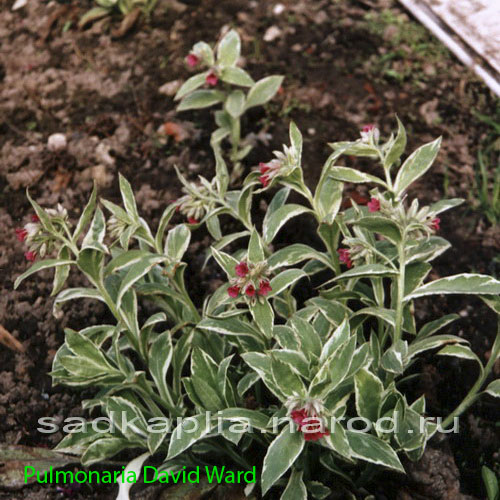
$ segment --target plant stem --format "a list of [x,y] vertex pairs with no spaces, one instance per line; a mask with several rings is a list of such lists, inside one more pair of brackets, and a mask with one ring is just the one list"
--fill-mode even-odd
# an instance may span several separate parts
[[474,403],[477,398],[482,385],[490,373],[492,369],[500,351],[500,320],[498,323],[496,338],[488,361],[477,380],[463,400],[445,419],[441,424],[442,429],[445,429],[453,422],[454,418],[459,416],[470,406]]
[[397,289],[396,318],[393,342],[395,345],[401,338],[402,333],[403,313],[404,304],[403,301],[404,297],[405,277],[405,258],[404,237],[398,246],[399,264],[399,271]]

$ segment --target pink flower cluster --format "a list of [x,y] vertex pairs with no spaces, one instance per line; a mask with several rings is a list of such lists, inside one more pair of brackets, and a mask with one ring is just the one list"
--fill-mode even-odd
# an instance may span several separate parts
[[339,258],[340,262],[344,263],[349,268],[351,268],[353,264],[350,255],[350,251],[347,249],[340,249],[338,250]]
[[[24,242],[29,234],[27,227],[27,226],[21,228],[16,228],[15,231],[18,241]],[[32,251],[25,251],[24,255],[27,261],[34,262],[36,259],[36,252]],[[36,214],[32,214],[31,219],[31,224],[35,224],[39,222],[39,218]]]
[[233,298],[237,298],[243,288],[245,295],[251,298],[255,296],[256,294],[260,296],[266,296],[272,291],[272,287],[267,279],[260,279],[258,290],[251,281],[249,284],[247,279],[250,272],[248,265],[243,261],[235,266],[235,272],[239,279],[236,283],[228,288],[228,295]]
[[304,434],[304,439],[307,441],[317,441],[325,436],[331,435],[330,434],[329,430],[324,428],[324,425],[321,419],[315,415],[308,415],[307,409],[304,408],[292,411],[290,415],[300,431]]
[[440,229],[440,225],[441,219],[438,217],[436,217],[431,220],[430,225],[431,229],[432,229],[435,231],[439,231]]
[[275,159],[266,164],[267,163],[260,162],[259,167],[260,174],[259,180],[262,184],[264,188],[268,186],[272,179],[278,174],[281,167],[282,167],[282,163],[278,160]]
[[367,204],[367,205],[369,212],[376,212],[380,210],[380,201],[376,198],[372,197],[368,203]]

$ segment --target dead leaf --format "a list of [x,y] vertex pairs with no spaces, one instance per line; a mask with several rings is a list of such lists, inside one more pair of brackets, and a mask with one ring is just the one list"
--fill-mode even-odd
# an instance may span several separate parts
[[176,142],[181,142],[189,137],[189,132],[181,125],[177,123],[173,122],[165,122],[161,127],[161,132],[166,135],[173,137]]
[[67,188],[72,178],[72,173],[64,170],[59,169],[56,173],[54,178],[51,184],[51,190],[54,192],[59,192],[62,190]]
[[23,353],[26,351],[23,345],[9,332],[0,324],[0,342],[9,348],[17,351]]
[[123,19],[119,27],[112,31],[112,38],[120,38],[126,35],[134,26],[139,18],[141,14],[141,8],[137,8],[127,14]]
[[20,488],[35,481],[36,477],[28,478],[26,483],[24,479],[24,470],[25,466],[32,466],[36,470],[41,472],[49,470],[51,468],[60,468],[73,463],[79,462],[79,458],[42,448],[38,448],[16,445],[9,445],[0,443],[0,486],[8,488]]

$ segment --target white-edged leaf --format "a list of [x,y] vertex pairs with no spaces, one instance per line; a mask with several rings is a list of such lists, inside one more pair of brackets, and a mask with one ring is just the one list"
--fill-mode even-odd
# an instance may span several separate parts
[[283,493],[280,498],[280,500],[307,500],[308,496],[307,494],[307,490],[302,478],[303,474],[303,471],[295,469],[293,469],[291,474],[287,485]]
[[496,398],[500,398],[500,378],[496,380],[492,381],[487,387],[484,392],[485,392]]
[[368,277],[374,276],[379,277],[397,275],[398,271],[392,268],[385,266],[381,264],[365,264],[363,265],[356,266],[349,270],[337,276],[334,280],[347,279],[353,278]]
[[274,440],[268,448],[263,464],[261,483],[262,487],[262,493],[265,494],[280,477],[291,467],[302,451],[305,445],[305,441],[302,434],[289,426],[286,426],[278,436]]
[[287,223],[291,219],[305,213],[310,212],[310,209],[301,205],[293,204],[288,204],[280,207],[266,220],[266,224],[263,225],[263,238],[266,243],[271,243],[283,225]]
[[404,469],[397,455],[390,445],[384,441],[372,435],[363,432],[347,431],[347,438],[352,451],[352,457],[360,459],[378,465],[384,466],[395,470],[404,473]]
[[252,87],[255,83],[254,81],[248,73],[242,69],[237,67],[227,67],[222,69],[220,76],[221,80],[228,83],[241,86],[248,87]]
[[431,166],[438,153],[441,143],[441,138],[439,138],[434,141],[420,147],[409,156],[403,164],[398,172],[394,186],[394,191],[400,196],[410,184],[423,175]]
[[423,285],[404,298],[405,301],[429,295],[450,294],[464,294],[487,295],[500,295],[500,281],[490,276],[478,274],[471,274],[465,273],[439,279]]
[[169,231],[166,239],[164,252],[168,257],[174,261],[181,261],[189,245],[191,237],[191,233],[186,224],[179,224]]
[[47,259],[42,261],[36,262],[26,271],[18,277],[15,281],[14,286],[15,290],[23,280],[33,274],[41,270],[59,266],[75,264],[75,261],[70,260],[54,259]]
[[205,413],[182,419],[182,422],[173,430],[168,451],[167,459],[170,460],[189,448],[196,442],[203,438],[210,432],[211,428],[210,420]]
[[181,111],[195,109],[202,109],[224,101],[224,95],[222,92],[214,90],[196,90],[184,97],[177,108],[178,111]]
[[132,460],[126,467],[123,473],[120,478],[119,485],[119,491],[116,500],[129,500],[129,494],[130,490],[134,483],[135,482],[130,482],[125,478],[129,477],[129,474],[134,473],[137,480],[141,475],[142,468],[143,464],[150,455],[148,451]]
[[269,297],[276,296],[284,290],[289,287],[302,278],[308,276],[303,270],[299,269],[289,269],[282,272],[271,280],[270,283],[272,290],[269,295]]
[[356,183],[374,183],[382,185],[385,185],[385,182],[380,179],[376,177],[358,170],[352,168],[335,166],[329,169],[329,174],[331,178],[338,181]]
[[174,100],[179,100],[191,92],[197,89],[205,83],[206,78],[211,71],[207,71],[202,73],[197,74],[191,77],[185,82],[184,82],[175,95]]
[[248,94],[245,109],[261,105],[267,102],[274,97],[282,83],[284,77],[280,76],[270,76],[262,79],[255,83],[251,88]]
[[232,29],[222,39],[219,44],[217,50],[217,62],[222,66],[234,66],[238,60],[240,55],[241,47],[241,42],[240,37],[236,30]]

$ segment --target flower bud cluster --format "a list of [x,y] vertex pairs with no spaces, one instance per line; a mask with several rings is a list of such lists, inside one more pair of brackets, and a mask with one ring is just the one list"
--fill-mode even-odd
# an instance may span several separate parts
[[298,153],[293,145],[289,146],[283,145],[283,152],[279,151],[274,151],[275,158],[267,163],[260,162],[258,169],[260,173],[259,180],[265,189],[272,181],[274,179],[279,177],[282,178],[289,176],[295,169],[300,168],[300,159]]
[[239,297],[240,293],[244,293],[247,297],[252,298],[256,296],[267,296],[272,290],[268,277],[269,273],[267,269],[267,263],[263,262],[255,264],[246,263],[245,261],[242,261],[234,267],[237,277],[230,280],[230,286],[228,289],[228,295],[233,298]]
[[[42,258],[60,248],[61,243],[53,234],[48,232],[43,227],[37,214],[32,214],[30,222],[26,224],[21,228],[16,228],[15,231],[18,241],[24,242],[28,249],[24,254],[25,258],[31,262],[35,261],[38,256]],[[69,226],[67,210],[58,204],[56,209],[46,209],[45,212],[56,232],[63,231],[63,228]]]
[[195,183],[191,182],[186,184],[181,190],[186,194],[174,202],[177,206],[176,210],[186,216],[187,219],[190,224],[198,224],[205,214],[213,210],[215,206],[215,201],[212,201],[212,193],[208,187],[201,183]]

